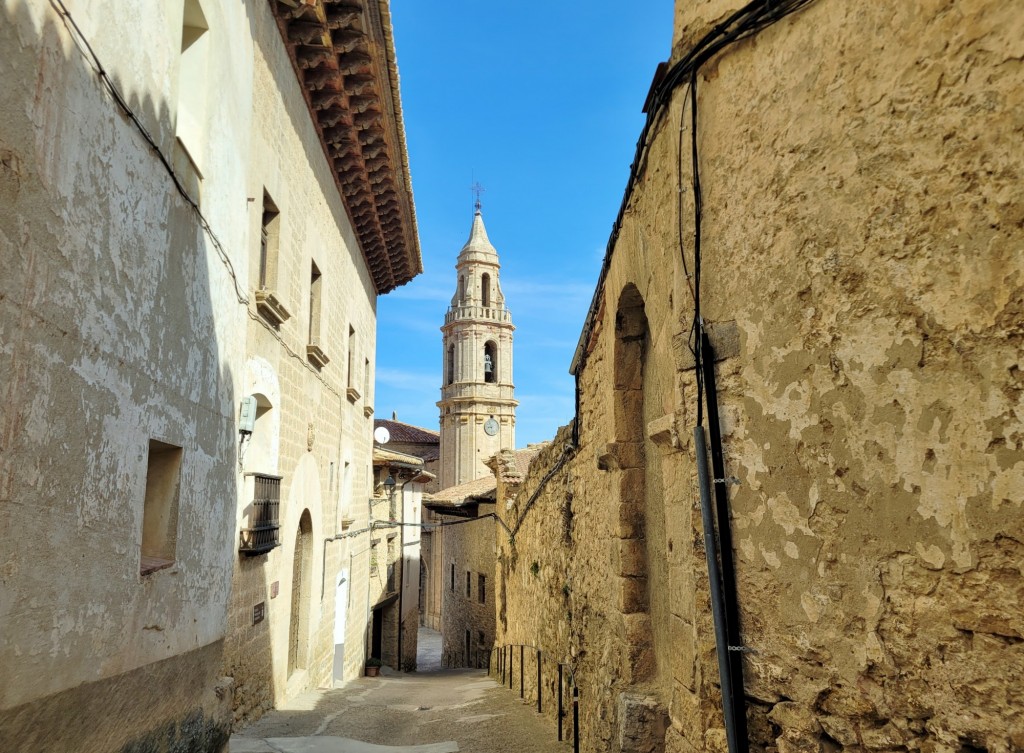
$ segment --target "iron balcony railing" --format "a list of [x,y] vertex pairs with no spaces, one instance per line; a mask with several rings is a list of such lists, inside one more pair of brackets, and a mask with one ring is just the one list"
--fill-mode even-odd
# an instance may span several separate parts
[[279,514],[281,477],[261,474],[253,474],[254,488],[248,528],[241,528],[239,552],[248,556],[254,556],[267,553],[280,545],[279,536]]

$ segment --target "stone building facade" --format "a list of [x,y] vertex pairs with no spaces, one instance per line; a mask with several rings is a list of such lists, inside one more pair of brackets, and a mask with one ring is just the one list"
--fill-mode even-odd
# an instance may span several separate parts
[[367,656],[380,659],[383,664],[397,670],[415,671],[417,658],[420,594],[420,551],[421,543],[420,522],[424,487],[435,479],[433,474],[425,471],[422,459],[388,449],[376,448],[374,454],[375,495],[370,502],[371,511],[368,535],[365,542],[369,549],[370,565],[369,572],[370,586],[365,605],[369,613],[367,620]]
[[[750,749],[789,751],[1011,751],[1024,746],[1018,678],[1023,670],[1024,421],[1021,406],[1024,207],[1019,189],[1024,153],[1013,146],[1024,133],[1024,16],[1000,2],[884,4],[794,3],[794,13],[761,21],[730,0],[676,5],[673,51],[647,99],[648,121],[573,365],[579,386],[579,412],[514,489],[499,490],[496,509],[510,527],[521,521],[513,543],[498,538],[497,643],[532,643],[570,663],[581,691],[581,732],[584,750],[665,751],[724,750],[728,747],[712,602],[705,546],[731,533],[739,639],[726,654],[739,658],[740,683],[735,693]],[[714,531],[704,531],[694,428],[701,424],[711,448],[710,404],[717,407],[723,466],[709,486],[727,494],[729,512]],[[694,319],[711,346],[699,348]],[[704,377],[711,363],[717,395]]]
[[[420,269],[387,3],[328,2],[295,6],[255,2],[251,21],[258,50],[253,73],[254,123],[247,188],[249,204],[248,286],[255,304],[248,320],[243,394],[256,403],[252,433],[244,438],[240,455],[243,474],[237,517],[238,541],[224,671],[235,679],[235,719],[249,719],[305,690],[346,682],[361,675],[369,649],[366,607],[379,584],[371,568],[370,542],[374,489],[372,431],[377,295],[407,281]],[[269,508],[277,531],[265,531]]]
[[493,474],[427,495],[425,505],[438,525],[433,531],[443,533],[443,553],[434,552],[435,571],[441,574],[435,578],[440,599],[439,626],[442,636],[442,661],[444,666],[486,668],[492,660],[491,651],[495,644],[495,580],[497,545],[508,533],[497,524],[496,503],[499,486],[505,488],[519,483],[543,445],[532,445],[522,450],[504,450],[487,460]]
[[[233,4],[179,0],[144,8],[129,2],[0,2],[0,147],[0,391],[0,668],[0,750],[220,750],[235,718],[256,712],[294,692],[329,681],[341,584],[368,592],[368,556],[334,534],[366,523],[372,482],[370,413],[376,298],[421,271],[386,3],[322,2],[295,7],[259,0]],[[365,597],[348,621],[346,678],[360,671],[366,646]],[[270,531],[278,547],[256,553]]]
[[[443,563],[439,580],[441,603],[439,628],[442,639],[442,667],[486,667],[494,639],[494,614],[493,580],[496,528],[492,517],[494,512],[494,483],[485,478],[451,488],[452,498],[443,500],[432,497],[426,503],[444,535]],[[476,492],[471,487],[489,486]]]

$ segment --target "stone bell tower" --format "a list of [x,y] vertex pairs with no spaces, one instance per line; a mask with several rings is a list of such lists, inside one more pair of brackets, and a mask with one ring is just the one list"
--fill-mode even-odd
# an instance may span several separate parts
[[441,330],[443,334],[443,378],[440,402],[440,482],[443,489],[493,473],[484,462],[502,449],[515,449],[515,401],[512,377],[512,345],[514,328],[499,282],[499,262],[497,253],[487,237],[478,200],[469,238],[457,258],[457,288]]

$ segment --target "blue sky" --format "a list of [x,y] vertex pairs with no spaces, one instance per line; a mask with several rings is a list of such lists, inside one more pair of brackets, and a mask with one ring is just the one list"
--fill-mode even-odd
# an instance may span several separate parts
[[437,430],[442,361],[441,323],[455,289],[455,258],[468,237],[473,215],[472,181],[483,184],[483,218],[501,261],[501,285],[515,324],[514,379],[517,400],[517,446],[545,440],[573,417],[573,381],[568,370],[594,288],[609,233],[620,203],[643,120],[641,108],[657,64],[670,56],[672,0],[556,2],[538,5],[480,0],[392,0],[391,7],[424,273],[405,286],[379,299],[375,409],[377,418],[390,418],[393,410],[402,421]]

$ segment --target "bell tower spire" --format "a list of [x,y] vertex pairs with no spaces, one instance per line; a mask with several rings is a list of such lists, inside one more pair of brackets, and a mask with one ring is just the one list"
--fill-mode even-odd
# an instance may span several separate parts
[[443,339],[443,376],[440,402],[440,453],[441,489],[491,474],[484,462],[500,449],[515,449],[515,401],[512,377],[512,345],[514,326],[499,283],[500,265],[496,249],[489,241],[482,217],[479,184],[474,184],[475,210],[469,238],[458,255],[456,289],[442,327]]

